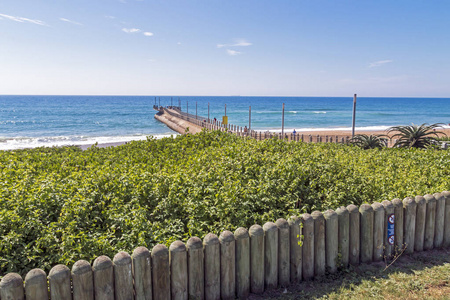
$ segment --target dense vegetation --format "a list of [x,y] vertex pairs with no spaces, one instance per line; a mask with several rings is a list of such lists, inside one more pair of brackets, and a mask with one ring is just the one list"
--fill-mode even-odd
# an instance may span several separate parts
[[83,152],[76,148],[49,148],[0,152],[0,275],[13,271],[24,274],[32,268],[39,267],[47,271],[58,262],[71,266],[76,260],[83,259],[90,261],[102,254],[111,256],[122,250],[130,252],[137,246],[151,247],[157,243],[169,243],[177,239],[185,240],[191,236],[203,237],[208,232],[218,233],[223,230],[234,230],[240,226],[248,227],[256,222],[260,224],[305,211],[322,210],[352,203],[356,204],[450,190],[450,151],[410,149],[383,149],[363,150],[357,147],[337,144],[315,144],[291,143],[274,139],[260,142],[237,137],[220,132],[203,133],[159,140],[150,139],[113,148],[100,149],[95,147]]

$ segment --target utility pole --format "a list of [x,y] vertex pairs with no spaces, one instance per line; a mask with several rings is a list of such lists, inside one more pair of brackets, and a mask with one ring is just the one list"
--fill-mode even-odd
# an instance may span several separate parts
[[283,103],[282,106],[282,137],[284,140],[284,117],[285,107],[285,103]]
[[210,123],[210,104],[208,101],[208,123]]
[[251,106],[249,106],[249,127],[248,131],[250,134],[251,128]]
[[355,133],[355,122],[356,110],[356,106],[357,94],[354,94],[353,103],[353,112],[352,129],[352,138],[354,137]]
[[197,100],[196,103],[196,121],[198,119],[197,114]]

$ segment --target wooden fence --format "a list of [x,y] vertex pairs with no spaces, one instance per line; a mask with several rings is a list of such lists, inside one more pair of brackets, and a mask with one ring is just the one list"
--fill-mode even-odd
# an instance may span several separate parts
[[[55,265],[47,275],[42,269],[33,269],[23,278],[18,274],[10,273],[3,277],[0,283],[0,298],[17,300],[68,299],[86,300],[91,299],[114,299],[118,300],[145,299],[244,299],[251,293],[261,294],[264,290],[287,286],[291,283],[336,272],[338,268],[391,258],[402,251],[408,253],[450,246],[450,192],[445,192],[383,202],[358,206],[353,205],[323,212],[316,211],[287,219],[278,219],[275,223],[269,222],[262,226],[254,225],[248,229],[239,228],[233,233],[229,231],[222,232],[219,237],[210,233],[202,240],[196,237],[190,238],[185,245],[182,241],[174,241],[169,248],[161,244],[157,245],[150,251],[143,247],[136,248],[133,253],[119,252],[112,260],[104,255],[99,257],[91,264],[83,260],[76,262],[71,269],[63,265]],[[298,243],[302,234],[302,244]]]

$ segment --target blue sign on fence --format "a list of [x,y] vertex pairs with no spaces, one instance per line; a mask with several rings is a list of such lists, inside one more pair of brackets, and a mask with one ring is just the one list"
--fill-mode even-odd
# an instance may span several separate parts
[[394,227],[395,219],[394,214],[390,214],[387,219],[387,242],[391,245],[395,244],[394,243]]

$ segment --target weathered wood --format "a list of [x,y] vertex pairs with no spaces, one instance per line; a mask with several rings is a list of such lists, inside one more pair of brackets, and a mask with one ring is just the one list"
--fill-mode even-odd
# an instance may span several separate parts
[[23,280],[21,276],[19,274],[15,273],[8,273],[1,279],[0,284],[0,299],[5,300],[21,300],[25,299],[24,296],[24,289]]
[[302,269],[303,279],[308,280],[314,278],[314,221],[311,215],[307,213],[302,215],[303,231],[303,240],[302,251],[303,256],[302,263],[303,267]]
[[203,244],[200,238],[196,237],[192,237],[187,241],[188,267],[188,273],[189,295],[190,299],[197,299],[202,300],[205,298],[204,293],[204,263]]
[[216,300],[220,299],[220,249],[219,240],[217,236],[209,232],[205,237],[203,241],[204,248],[205,284],[205,300]]
[[414,252],[415,227],[416,215],[416,211],[417,205],[413,198],[408,197],[403,200],[404,212],[404,244],[406,248],[404,253],[410,254]]
[[345,207],[339,207],[336,211],[338,218],[338,250],[340,254],[341,258],[341,262],[342,266],[347,267],[349,263],[349,255],[350,251],[349,240],[349,227],[350,217],[348,209]]
[[385,217],[385,213],[383,205],[380,203],[376,202],[371,205],[374,211],[374,236],[373,261],[383,261],[384,248],[383,237],[384,237]]
[[[93,272],[90,263],[84,260],[78,260],[72,267],[71,273],[73,290],[73,299],[86,300],[94,300],[94,285]],[[28,298],[28,292],[27,294],[27,300]]]
[[150,252],[147,248],[143,247],[139,247],[134,250],[132,257],[132,268],[134,280],[135,296],[135,300],[152,300],[152,288],[151,265],[151,256]]
[[278,228],[278,284],[282,287],[287,287],[290,283],[290,243],[289,223],[284,219],[281,218],[276,221],[276,224]]
[[249,228],[250,244],[250,249],[251,253],[250,258],[251,261],[250,266],[250,284],[251,292],[257,294],[261,294],[264,290],[264,231],[260,225],[254,225]]
[[48,278],[49,282],[50,294],[50,299],[67,300],[72,300],[71,289],[70,271],[67,266],[60,264],[55,266],[50,270]]
[[170,276],[169,251],[166,246],[162,244],[158,244],[153,247],[151,252],[152,274],[153,299],[159,300],[171,299]]
[[134,300],[133,278],[132,275],[132,261],[131,257],[128,253],[124,252],[119,252],[114,256],[113,261],[114,271],[115,293],[115,300]]
[[186,247],[183,242],[179,241],[174,241],[169,248],[169,255],[171,290],[171,300],[188,300],[188,275],[187,258],[187,254]]
[[[27,300],[36,300],[49,299],[48,291],[47,278],[45,271],[38,269],[33,269],[28,272],[25,278],[25,294]],[[79,299],[84,300],[83,297]],[[10,299],[15,299],[14,297]]]
[[291,216],[288,221],[290,228],[290,280],[293,282],[297,282],[302,280],[302,245],[301,237],[302,233],[301,226],[301,219],[296,216]]
[[424,197],[426,201],[426,220],[425,224],[424,245],[424,250],[428,250],[433,249],[434,245],[435,226],[436,220],[436,200],[433,195],[426,194]]
[[346,207],[349,212],[349,263],[353,265],[358,265],[360,262],[360,217],[359,208],[352,204]]
[[361,231],[360,230],[361,242],[360,240],[361,246],[361,259],[360,257],[362,263],[368,263],[372,261],[373,257],[373,244],[374,238],[373,240],[374,232],[373,228],[374,212],[372,206],[368,204],[362,204],[359,209],[360,213]]
[[271,289],[278,287],[278,228],[273,222],[268,222],[263,225],[263,229],[265,233],[265,254],[264,267],[265,277],[265,289]]
[[442,247],[443,243],[444,231],[445,209],[445,198],[443,194],[441,193],[436,193],[434,194],[433,194],[436,200],[436,219],[435,226],[434,247],[438,248]]
[[93,266],[94,280],[94,292],[96,300],[114,300],[114,281],[113,264],[110,258],[106,256],[100,256],[94,260]]
[[325,234],[326,240],[325,244],[326,248],[326,267],[329,273],[335,273],[337,270],[338,251],[339,247],[339,241],[338,237],[339,231],[338,216],[336,212],[332,210],[328,210],[324,212],[326,235]]
[[[388,259],[393,257],[394,253],[394,245],[389,242],[388,227],[389,222],[389,218],[394,215],[394,207],[391,201],[384,200],[381,204],[383,205],[385,211],[384,226],[383,242],[385,250],[384,252],[386,257]],[[394,235],[394,240],[395,238],[395,233]],[[394,225],[395,227],[395,222]]]
[[399,254],[400,254],[404,247],[403,240],[403,226],[404,222],[403,213],[403,205],[402,200],[396,198],[392,200],[392,203],[394,207],[394,212],[395,226],[396,224],[394,231],[395,231],[394,240],[395,245],[394,250],[395,248],[394,253]]
[[445,203],[445,208],[444,227],[444,233],[443,246],[446,247],[450,247],[450,193],[449,191],[445,191],[441,194],[443,194],[446,202]]
[[426,216],[426,202],[424,197],[422,196],[417,196],[415,197],[416,207],[416,226],[415,231],[414,246],[414,250],[417,251],[423,251],[424,241],[425,224]]
[[235,299],[235,285],[236,281],[235,272],[235,239],[233,233],[229,231],[225,231],[220,234],[219,238],[220,244],[220,269],[221,291],[221,299]]
[[314,211],[311,215],[314,221],[314,271],[315,269],[314,276],[321,276],[325,274],[326,268],[326,257],[325,250],[326,252],[325,243],[325,220],[323,214],[319,211]]
[[247,299],[250,292],[250,239],[248,230],[241,227],[236,230],[234,234],[236,242],[236,266],[236,297],[239,299]]

